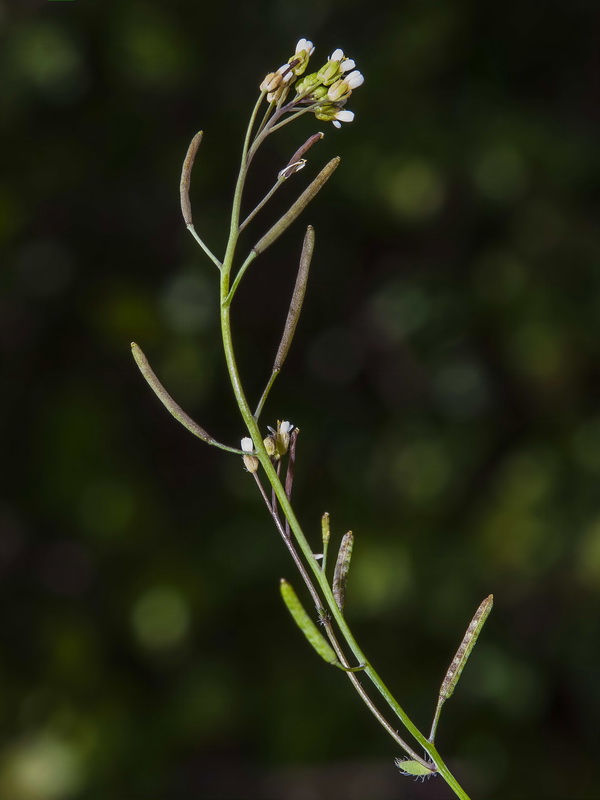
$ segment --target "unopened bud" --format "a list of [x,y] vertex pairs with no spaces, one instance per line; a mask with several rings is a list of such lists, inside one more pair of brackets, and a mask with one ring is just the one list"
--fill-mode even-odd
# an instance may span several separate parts
[[266,450],[269,457],[275,456],[277,451],[275,441],[275,436],[267,436],[263,441]]
[[246,469],[249,473],[256,473],[259,467],[259,461],[257,457],[253,455],[243,455],[243,462]]

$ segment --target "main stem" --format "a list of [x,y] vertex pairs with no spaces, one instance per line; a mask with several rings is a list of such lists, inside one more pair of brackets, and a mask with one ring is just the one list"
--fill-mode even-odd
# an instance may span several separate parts
[[[421,733],[395,699],[358,645],[336,602],[326,577],[313,556],[313,552],[302,530],[275,469],[265,449],[260,429],[246,398],[238,371],[232,339],[230,315],[230,305],[227,301],[230,287],[230,277],[238,239],[241,200],[250,157],[257,151],[258,140],[250,147],[251,132],[262,98],[262,94],[254,109],[245,139],[240,169],[234,194],[229,238],[221,270],[220,293],[220,317],[223,348],[232,387],[242,418],[253,441],[257,457],[268,479],[308,566],[320,588],[329,610],[336,623],[345,642],[359,663],[364,665],[364,671],[390,707],[434,763],[438,771],[461,800],[469,800],[468,796],[451,773],[439,754],[436,747]],[[258,138],[269,134],[264,128]]]

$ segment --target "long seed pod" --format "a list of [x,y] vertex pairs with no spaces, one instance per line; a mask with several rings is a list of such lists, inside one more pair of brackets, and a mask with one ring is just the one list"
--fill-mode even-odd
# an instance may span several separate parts
[[324,138],[324,135],[321,131],[309,137],[306,141],[291,157],[288,162],[287,167],[294,165],[298,161],[302,160],[307,151],[317,142]]
[[288,354],[302,308],[305,295],[311,261],[314,249],[315,239],[314,228],[309,225],[306,231],[303,244],[297,276],[287,316],[281,341],[278,349],[272,371],[280,371]]
[[443,681],[440,691],[440,698],[447,700],[452,694],[460,678],[461,674],[486,620],[493,606],[493,595],[490,594],[480,605],[475,614],[454,657]]
[[316,625],[305,610],[291,585],[285,579],[281,579],[280,584],[280,589],[282,597],[292,617],[311,645],[318,654],[327,662],[332,665],[341,666],[333,649],[319,630]]
[[152,390],[175,419],[194,435],[209,444],[230,452],[244,455],[243,451],[238,449],[229,447],[217,441],[200,426],[185,412],[180,407],[169,394],[161,383],[152,369],[144,353],[136,343],[131,343],[132,354],[140,371]]
[[340,546],[334,572],[333,585],[333,594],[339,609],[343,611],[345,603],[346,586],[352,553],[353,548],[354,538],[352,531],[348,531],[343,537]]
[[321,521],[322,539],[323,549],[322,570],[325,574],[327,566],[327,561],[328,549],[330,538],[330,516],[328,512],[325,512],[322,516]]
[[278,221],[257,243],[252,249],[257,255],[263,252],[293,223],[308,204],[316,195],[336,169],[340,161],[340,157],[335,157],[326,165],[290,208]]
[[485,622],[493,606],[493,597],[491,593],[479,606],[447,671],[441,686],[429,740],[434,741],[436,731],[443,703],[452,696],[463,670]]
[[189,197],[189,191],[191,179],[191,173],[196,155],[204,133],[200,131],[192,139],[183,163],[180,185],[180,196],[182,213],[186,226],[193,225],[192,216],[191,205]]

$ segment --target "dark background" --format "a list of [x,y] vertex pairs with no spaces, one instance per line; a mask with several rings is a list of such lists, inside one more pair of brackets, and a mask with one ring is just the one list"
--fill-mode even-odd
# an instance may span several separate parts
[[129,341],[137,340],[176,399],[215,436],[235,446],[243,434],[220,355],[216,297],[218,275],[185,230],[177,204],[180,165],[192,134],[205,130],[191,190],[197,228],[220,254],[243,134],[262,76],[287,60],[302,35],[316,41],[315,66],[341,46],[367,77],[349,103],[357,120],[338,131],[307,116],[267,144],[250,177],[247,207],[260,198],[296,147],[317,129],[327,134],[244,241],[249,248],[327,159],[339,154],[343,163],[313,205],[248,273],[233,312],[240,364],[251,398],[259,396],[277,346],[306,222],[316,226],[317,245],[304,315],[290,357],[267,406],[264,424],[288,418],[301,428],[295,494],[300,518],[318,550],[320,514],[329,510],[336,538],[352,527],[357,540],[346,615],[370,658],[416,723],[427,731],[442,676],[478,603],[492,591],[496,604],[458,689],[445,708],[438,737],[440,750],[473,798],[584,800],[600,797],[598,772],[600,599],[600,429],[598,347],[600,276],[598,257],[597,34],[591,3],[408,0],[396,3],[270,0],[250,3],[24,0],[0,4],[2,166],[0,176],[2,415],[3,466],[0,550],[0,796],[5,800],[380,800],[452,797],[439,778],[422,785],[400,776],[392,763],[399,750],[364,709],[342,674],[320,663],[287,618],[276,589],[280,576],[298,579],[239,459],[202,445],[171,419],[145,386],[130,356]]

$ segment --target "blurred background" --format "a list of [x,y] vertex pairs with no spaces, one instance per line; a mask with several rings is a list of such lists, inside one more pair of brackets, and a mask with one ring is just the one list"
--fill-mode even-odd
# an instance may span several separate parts
[[243,434],[220,355],[216,271],[184,229],[177,195],[181,162],[194,132],[205,130],[191,185],[196,226],[216,253],[222,253],[235,174],[245,127],[263,76],[287,60],[300,36],[315,41],[317,67],[338,46],[355,59],[367,82],[349,101],[357,119],[340,130],[307,116],[268,142],[250,175],[246,208],[263,195],[297,146],[318,129],[327,132],[306,166],[256,220],[244,241],[249,248],[331,156],[341,155],[343,164],[301,220],[255,263],[242,284],[234,315],[240,366],[251,398],[259,398],[279,340],[306,223],[316,226],[317,244],[304,314],[290,356],[264,413],[264,425],[286,418],[300,427],[295,498],[301,521],[318,550],[321,513],[329,510],[335,538],[351,528],[357,536],[346,615],[374,664],[419,727],[428,731],[441,679],[479,602],[493,591],[495,607],[439,727],[439,749],[473,798],[588,800],[600,797],[596,757],[600,719],[600,492],[598,181],[598,40],[592,4],[408,0],[391,3],[273,0],[255,2],[3,0],[0,4],[2,166],[0,172],[0,325],[3,480],[0,513],[0,796],[5,800],[380,800],[453,797],[440,778],[418,785],[394,769],[398,749],[360,703],[343,675],[321,663],[291,624],[277,594],[279,577],[300,581],[239,459],[207,447],[172,420],[146,386],[130,356],[129,342],[138,341],[175,399],[216,437],[235,446]]

